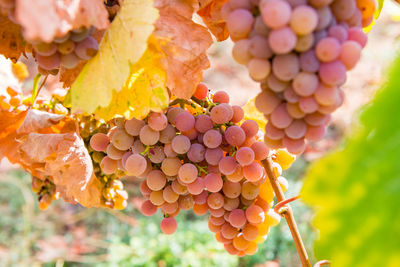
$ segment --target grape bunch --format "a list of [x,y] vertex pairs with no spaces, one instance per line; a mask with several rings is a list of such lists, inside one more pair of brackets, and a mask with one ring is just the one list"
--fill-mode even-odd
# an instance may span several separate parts
[[43,74],[57,74],[59,69],[61,66],[67,69],[72,69],[76,67],[80,61],[88,60],[96,54],[99,48],[98,42],[92,35],[96,29],[92,28],[84,28],[74,29],[65,35],[54,39],[53,42],[49,43],[38,41],[31,42],[33,47],[33,54],[38,64],[38,70]]
[[340,87],[346,82],[346,71],[353,69],[361,57],[361,51],[366,44],[368,38],[361,28],[368,26],[372,21],[376,6],[375,0],[230,0],[221,10],[222,16],[226,19],[231,38],[235,43],[232,53],[235,60],[240,64],[246,65],[251,78],[261,84],[261,93],[257,96],[255,104],[268,120],[265,130],[265,142],[272,148],[286,147],[293,154],[301,154],[305,148],[305,140],[318,141],[324,136],[326,125],[330,122],[331,114],[344,102],[344,93]]
[[140,190],[145,199],[141,208],[142,213],[147,216],[152,216],[160,209],[165,215],[159,226],[164,234],[173,234],[177,228],[176,216],[183,210],[192,209],[194,213],[201,216],[209,212],[209,227],[219,242],[223,243],[227,251],[232,254],[242,256],[256,253],[258,244],[265,240],[270,227],[278,224],[280,216],[271,209],[274,194],[261,161],[271,155],[275,162],[274,169],[283,190],[287,190],[288,182],[282,175],[282,169],[288,168],[295,158],[285,150],[271,152],[264,142],[258,140],[259,129],[257,123],[251,120],[247,120],[238,125],[243,119],[244,113],[241,107],[229,105],[229,96],[224,92],[216,92],[210,100],[207,86],[200,84],[195,92],[193,101],[179,100],[173,101],[165,113],[152,112],[143,120],[133,118],[129,120],[119,119],[107,133],[95,133],[90,140],[90,146],[93,150],[106,154],[100,161],[101,172],[108,176],[121,170],[130,176],[135,176],[143,179],[140,185]]
[[108,208],[120,210],[125,209],[127,205],[128,195],[127,191],[124,190],[124,185],[120,179],[125,176],[124,172],[116,170],[112,172],[103,171],[102,163],[107,162],[106,155],[107,148],[101,147],[103,139],[108,142],[109,138],[107,135],[114,126],[114,130],[118,121],[112,121],[108,123],[103,122],[96,119],[92,116],[83,116],[79,118],[80,124],[80,134],[84,141],[92,159],[94,172],[97,179],[99,179],[102,184],[102,205]]

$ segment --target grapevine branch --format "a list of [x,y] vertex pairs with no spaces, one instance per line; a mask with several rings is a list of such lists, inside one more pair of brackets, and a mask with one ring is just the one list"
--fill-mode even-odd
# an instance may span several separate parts
[[[286,212],[283,213],[288,225],[301,261],[302,267],[312,267],[306,250],[303,242],[300,235],[297,225],[294,218],[292,210],[288,204]],[[271,159],[269,158],[262,161],[267,174],[278,202],[282,202],[286,200],[283,192],[281,188],[273,171]]]

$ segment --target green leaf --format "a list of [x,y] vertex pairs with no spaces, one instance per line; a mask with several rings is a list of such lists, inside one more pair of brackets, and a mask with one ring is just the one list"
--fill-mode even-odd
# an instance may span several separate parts
[[[153,6],[153,1],[147,0],[125,0],[122,5],[120,11],[105,34],[100,44],[99,51],[85,66],[79,76],[71,87],[71,103],[73,112],[80,112],[93,113],[99,106],[104,107],[108,106],[115,93],[120,91],[126,83],[131,70],[131,65],[136,63],[142,56],[146,49],[147,45],[147,40],[154,28],[153,24],[158,17],[158,12]],[[107,114],[108,118],[116,114]],[[134,106],[135,102],[130,104]]]
[[315,252],[318,259],[331,259],[333,267],[396,267],[400,265],[400,202],[400,58],[398,58],[390,75],[389,81],[377,94],[372,103],[365,108],[361,115],[359,123],[354,127],[352,135],[348,137],[342,149],[332,153],[312,165],[307,175],[302,191],[302,195],[305,202],[315,207],[317,211],[314,224],[320,233],[320,238],[315,245]]

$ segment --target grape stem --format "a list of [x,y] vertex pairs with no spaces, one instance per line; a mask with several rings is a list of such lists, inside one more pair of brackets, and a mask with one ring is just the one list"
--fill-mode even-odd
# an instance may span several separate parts
[[284,215],[284,214],[287,210],[286,204],[287,204],[296,200],[300,198],[300,195],[293,197],[277,203],[274,208],[274,211],[282,216]]
[[[286,204],[288,209],[282,215],[286,220],[288,225],[301,261],[302,267],[311,267],[310,259],[309,258],[303,242],[300,235],[296,222],[294,218],[292,210],[290,206]],[[286,200],[286,199],[282,190],[273,171],[271,158],[270,160],[269,156],[268,158],[262,161],[264,167],[275,194],[278,202],[282,202]]]
[[329,265],[331,262],[328,260],[320,260],[322,261],[317,261],[319,262],[315,263],[314,267],[318,267],[326,265]]

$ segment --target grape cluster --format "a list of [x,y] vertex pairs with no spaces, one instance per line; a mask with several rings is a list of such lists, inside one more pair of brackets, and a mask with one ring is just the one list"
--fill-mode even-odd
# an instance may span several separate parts
[[[270,227],[278,223],[280,217],[271,208],[274,194],[261,161],[271,154],[265,143],[258,140],[259,129],[257,123],[248,119],[239,125],[245,115],[241,107],[229,105],[229,96],[224,92],[216,92],[211,100],[207,95],[209,89],[201,83],[194,94],[194,101],[174,100],[165,113],[152,112],[143,120],[133,118],[129,120],[120,119],[107,133],[95,133],[90,140],[90,147],[97,152],[106,153],[100,162],[101,172],[107,175],[122,171],[129,175],[144,179],[140,185],[140,191],[146,199],[140,209],[145,216],[153,216],[159,208],[165,214],[160,226],[163,233],[172,234],[178,229],[175,217],[182,210],[192,209],[195,214],[203,215],[210,211],[209,227],[219,242],[223,243],[229,253],[241,256],[256,253],[258,244],[265,240]],[[284,191],[288,185],[287,180],[281,176],[282,168],[288,168],[294,159],[286,150],[275,152],[273,158],[276,162],[273,168]],[[282,162],[282,166],[278,162]]]
[[76,67],[80,61],[92,58],[97,52],[99,48],[97,40],[92,35],[95,30],[93,27],[89,29],[85,28],[75,29],[63,36],[55,39],[50,43],[40,42],[42,41],[32,42],[34,56],[38,64],[38,70],[43,74],[56,74],[61,66],[67,69],[71,69]]
[[123,184],[120,179],[125,175],[123,171],[106,172],[102,170],[102,162],[106,162],[106,149],[100,149],[96,142],[98,142],[99,137],[104,137],[108,139],[107,133],[119,122],[117,121],[112,121],[108,123],[103,122],[96,119],[92,116],[83,116],[79,118],[80,124],[80,134],[84,141],[92,158],[94,173],[97,179],[99,179],[102,184],[102,205],[108,208],[121,210],[127,207],[128,194],[124,189]]
[[59,194],[60,193],[56,192],[56,187],[54,183],[52,183],[50,179],[48,179],[42,180],[34,176],[32,176],[31,186],[32,190],[32,191],[38,195],[39,204],[39,208],[42,210],[46,210],[49,206],[53,200],[55,200],[59,198]]
[[252,79],[261,83],[262,92],[256,97],[256,106],[268,120],[265,131],[265,142],[272,148],[286,147],[293,154],[301,154],[305,148],[305,140],[316,141],[323,137],[332,112],[342,105],[345,93],[339,88],[346,82],[346,72],[354,67],[360,59],[362,48],[366,45],[367,37],[361,28],[371,24],[376,6],[375,0],[230,0],[222,9],[222,16],[226,19],[231,38],[235,43],[233,50],[233,57],[240,64],[246,65]]

